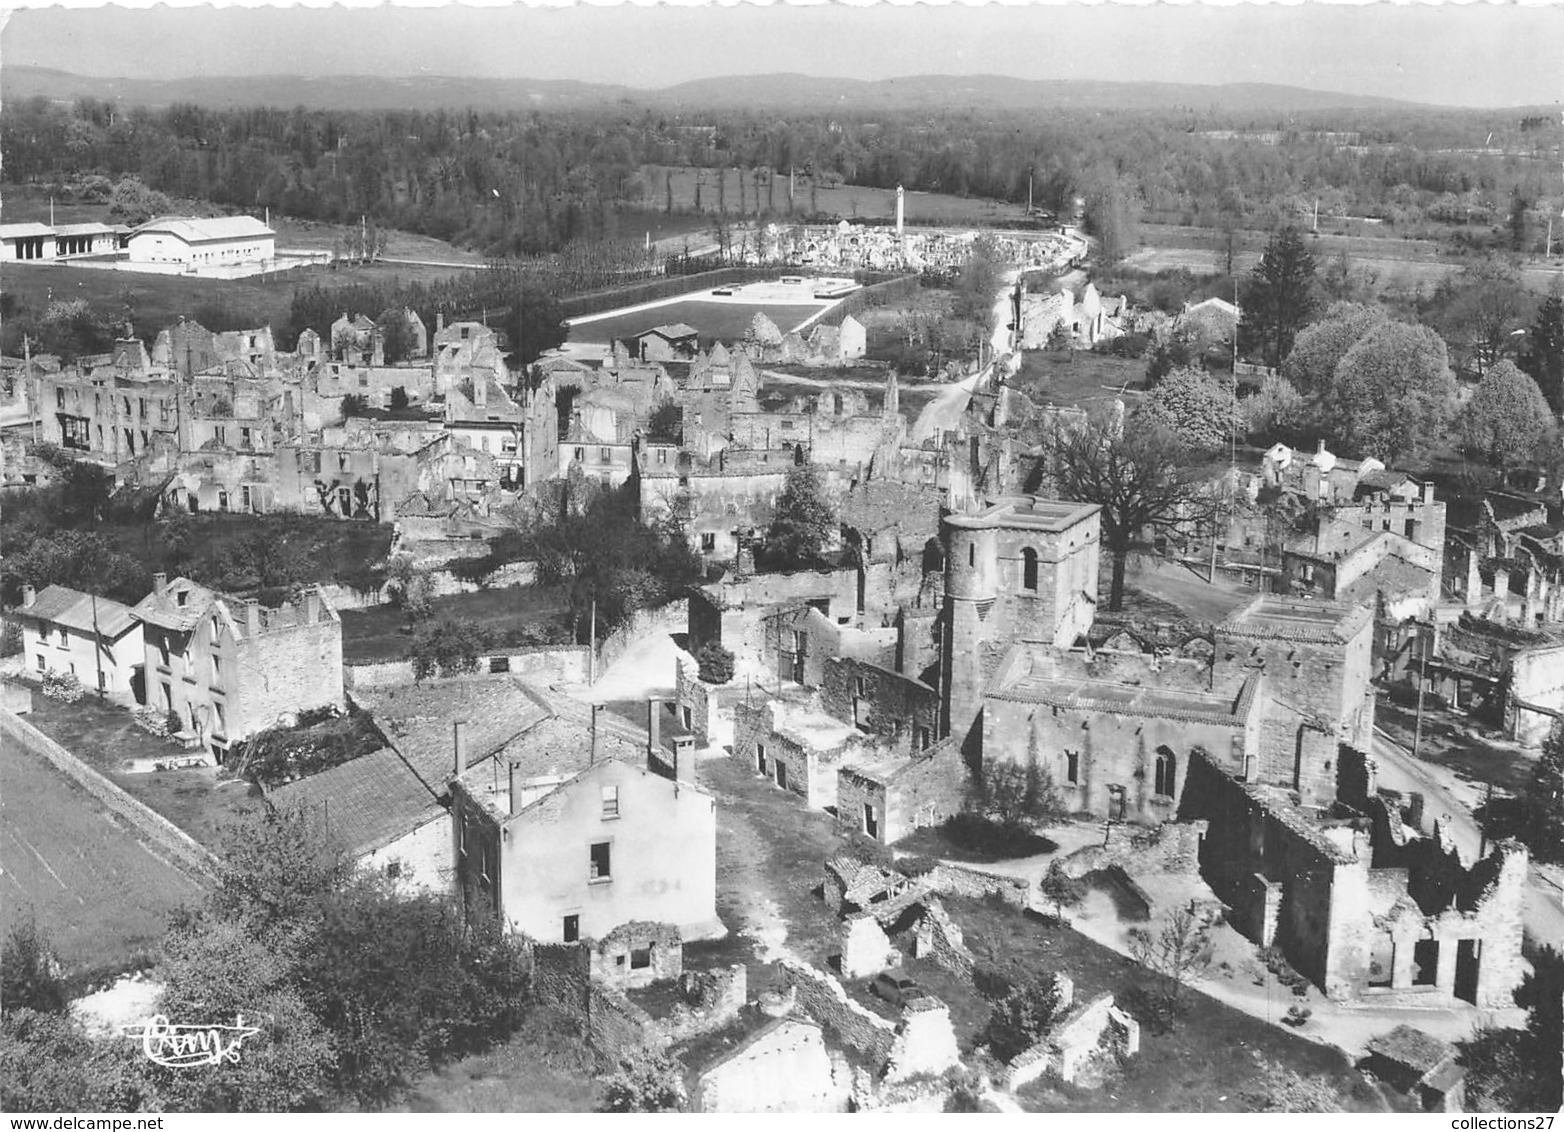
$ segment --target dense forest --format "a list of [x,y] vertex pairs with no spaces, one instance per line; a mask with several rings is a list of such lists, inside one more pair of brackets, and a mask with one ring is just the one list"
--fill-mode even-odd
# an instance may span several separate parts
[[1395,225],[1504,225],[1515,210],[1538,219],[1561,203],[1558,126],[1552,119],[1429,108],[1364,109],[1293,114],[1279,120],[1225,120],[1184,110],[1103,112],[1061,109],[1044,116],[989,112],[773,113],[733,110],[692,118],[626,104],[565,112],[217,110],[186,104],[151,110],[85,98],[69,106],[39,98],[8,106],[0,130],[0,154],[8,181],[48,186],[64,199],[123,201],[126,220],[137,219],[127,180],[169,197],[206,199],[229,208],[335,222],[371,220],[471,246],[495,256],[535,255],[639,230],[626,211],[675,209],[672,193],[645,180],[650,165],[742,169],[753,190],[705,202],[704,210],[754,215],[776,212],[768,181],[794,173],[808,182],[922,190],[1024,203],[1063,212],[1080,196],[1099,211],[1129,210],[1159,221],[1274,227],[1318,207],[1322,215],[1375,217]]

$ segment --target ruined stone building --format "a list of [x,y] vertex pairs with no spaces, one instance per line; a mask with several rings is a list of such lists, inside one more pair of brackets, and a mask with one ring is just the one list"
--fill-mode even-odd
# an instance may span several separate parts
[[317,588],[307,589],[298,602],[264,609],[258,601],[220,594],[181,577],[170,581],[158,572],[152,592],[132,609],[132,614],[143,626],[147,704],[176,716],[220,764],[233,743],[292,718],[298,712],[321,707],[340,707],[343,701],[341,622]]

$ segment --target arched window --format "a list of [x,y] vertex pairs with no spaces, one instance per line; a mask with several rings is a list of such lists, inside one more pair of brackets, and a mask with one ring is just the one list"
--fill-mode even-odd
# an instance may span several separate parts
[[969,543],[969,567],[975,566],[975,543]]
[[1025,590],[1034,591],[1038,590],[1038,556],[1035,550],[1029,547],[1022,550],[1022,585]]
[[1164,746],[1158,748],[1155,767],[1154,791],[1157,796],[1171,798],[1175,795],[1176,757],[1170,749]]

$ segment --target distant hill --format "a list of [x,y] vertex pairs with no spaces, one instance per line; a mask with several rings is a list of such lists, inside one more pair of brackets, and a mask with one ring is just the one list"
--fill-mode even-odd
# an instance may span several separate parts
[[1205,111],[1280,112],[1416,106],[1390,99],[1253,83],[1221,85],[1107,82],[1087,80],[1030,80],[999,76],[918,76],[872,81],[780,74],[701,79],[656,90],[569,80],[498,79],[444,76],[221,76],[166,79],[87,77],[47,68],[8,65],[0,71],[0,99],[8,101],[41,97],[67,101],[86,96],[157,107],[184,101],[215,107],[263,105],[343,110],[404,109],[559,109],[604,107],[622,103],[679,110],[778,109],[825,111],[838,107],[860,113],[912,109],[1120,109],[1187,108]]

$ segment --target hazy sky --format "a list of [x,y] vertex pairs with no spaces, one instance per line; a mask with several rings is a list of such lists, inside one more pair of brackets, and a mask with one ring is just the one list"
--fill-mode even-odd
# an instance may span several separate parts
[[995,73],[1022,77],[1201,82],[1261,81],[1438,103],[1479,106],[1560,103],[1564,98],[1564,3],[1494,4],[1315,3],[1286,4],[1114,4],[1110,3],[711,5],[572,4],[563,6],[427,4],[368,7],[33,7],[11,12],[0,37],[0,64],[32,64],[92,75],[170,77],[198,74],[428,74],[570,78],[657,87],[695,78],[770,71],[874,78],[933,73]]

